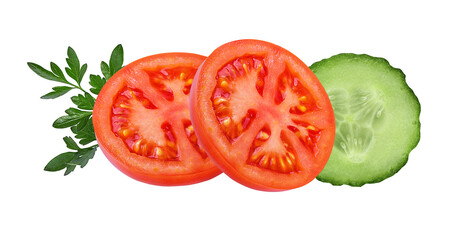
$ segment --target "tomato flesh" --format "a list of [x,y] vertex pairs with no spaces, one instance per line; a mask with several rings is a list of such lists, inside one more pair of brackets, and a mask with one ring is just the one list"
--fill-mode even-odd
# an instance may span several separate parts
[[326,164],[334,142],[334,116],[331,104],[325,91],[315,76],[306,65],[291,53],[280,47],[266,42],[254,40],[240,40],[223,45],[214,51],[200,67],[195,77],[190,96],[190,111],[196,134],[201,140],[201,144],[208,154],[226,174],[235,180],[249,187],[261,190],[274,191],[286,190],[302,186],[313,180]]
[[[141,92],[134,89],[130,89],[126,87],[117,97],[113,106],[112,119],[113,132],[124,141],[131,152],[143,156],[157,159],[172,160],[178,160],[179,155],[176,145],[176,140],[174,132],[170,123],[158,117],[159,114],[157,108],[147,99],[143,97]],[[153,115],[155,118],[148,118]]]
[[112,164],[129,176],[147,183],[159,185],[183,185],[197,183],[214,177],[221,173],[200,146],[190,119],[188,105],[190,91],[193,79],[198,67],[206,57],[193,54],[183,53],[170,53],[151,56],[136,61],[128,65],[118,72],[105,84],[98,97],[95,105],[93,117],[96,135],[101,148]]

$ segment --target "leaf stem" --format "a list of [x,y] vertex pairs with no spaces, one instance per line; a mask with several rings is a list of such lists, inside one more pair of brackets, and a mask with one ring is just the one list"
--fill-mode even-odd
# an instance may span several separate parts
[[69,83],[69,85],[73,86],[75,88],[80,90],[84,93],[87,93],[91,95],[90,93],[89,93],[80,86],[80,84],[76,85],[72,83]]

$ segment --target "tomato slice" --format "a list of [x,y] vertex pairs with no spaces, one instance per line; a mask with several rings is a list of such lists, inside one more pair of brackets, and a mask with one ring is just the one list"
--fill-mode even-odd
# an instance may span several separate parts
[[207,180],[216,176],[221,172],[200,146],[191,123],[188,108],[189,94],[194,76],[199,65],[204,61],[205,57],[199,55],[186,53],[169,53],[150,56],[138,60],[126,66],[114,75],[105,85],[100,92],[93,110],[93,122],[97,139],[100,147],[105,155],[113,165],[127,175],[139,181],[157,185],[182,185],[191,184]]
[[317,176],[326,164],[332,149],[334,141],[335,127],[333,110],[327,94],[314,74],[301,60],[283,48],[267,42],[256,40],[240,40],[225,44],[214,51],[199,68],[195,77],[190,96],[190,113],[196,134],[200,140],[200,144],[221,169],[231,178],[248,187],[268,191],[278,191],[296,188],[307,184]]

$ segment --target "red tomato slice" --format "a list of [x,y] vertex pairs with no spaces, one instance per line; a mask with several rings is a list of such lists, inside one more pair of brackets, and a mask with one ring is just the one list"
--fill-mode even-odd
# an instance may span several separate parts
[[225,44],[214,51],[199,68],[190,95],[190,113],[193,124],[201,145],[220,168],[231,178],[246,186],[259,190],[278,191],[296,188],[309,183],[320,173],[327,161],[333,146],[335,130],[334,113],[327,94],[314,74],[304,63],[291,53],[284,49],[271,43],[255,40],[240,40]]
[[93,110],[93,122],[97,139],[100,147],[105,155],[113,165],[127,175],[139,181],[157,185],[182,185],[191,184],[207,180],[222,173],[208,157],[204,150],[200,147],[191,123],[188,108],[189,94],[193,79],[199,65],[204,61],[205,57],[198,55],[186,53],[168,53],[150,56],[138,60],[126,66],[114,75],[105,85],[100,92]]

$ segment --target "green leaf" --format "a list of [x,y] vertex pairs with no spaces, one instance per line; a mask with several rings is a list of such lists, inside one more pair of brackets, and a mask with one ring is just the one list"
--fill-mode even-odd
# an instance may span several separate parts
[[95,154],[96,150],[96,147],[92,147],[90,148],[82,149],[78,151],[77,152],[74,157],[68,164],[74,165],[78,165],[82,168],[85,167],[89,160],[93,158]]
[[72,137],[67,136],[63,138],[63,139],[66,144],[67,148],[71,149],[72,150],[79,150],[81,149],[73,139]]
[[64,172],[64,176],[66,176],[75,170],[76,166],[76,165],[67,164],[65,174]]
[[108,79],[109,81],[109,79],[112,75],[110,71],[110,68],[106,62],[102,61],[101,64],[101,69],[102,73],[107,81]]
[[96,137],[93,126],[92,118],[90,118],[89,120],[88,118],[87,124],[81,129],[77,131],[75,136],[77,139],[81,139],[79,141],[80,144],[85,145],[90,143],[96,140]]
[[82,156],[81,155],[81,160],[82,164],[80,165],[82,169],[86,164],[87,164],[89,160],[93,158],[96,152],[97,148],[98,147],[91,147],[93,148],[89,148],[89,150],[84,152]]
[[54,73],[50,71],[45,69],[39,65],[31,62],[26,63],[28,64],[29,68],[39,76],[48,80],[65,83],[69,84],[68,83],[68,82],[55,75]]
[[121,44],[120,44],[116,46],[112,52],[109,62],[110,75],[112,76],[113,75],[119,70],[122,68],[124,55],[123,50],[123,48]]
[[77,76],[70,68],[66,67],[65,70],[68,76],[69,76],[73,79],[76,80],[77,78]]
[[79,75],[80,69],[80,63],[77,55],[73,48],[69,47],[68,46],[67,54],[68,58],[66,60],[67,63],[71,72],[73,73],[73,76],[68,75],[77,81]]
[[55,63],[51,62],[50,65],[52,72],[62,80],[65,82],[68,82],[65,77],[62,71]]
[[69,108],[64,111],[69,115],[79,115],[88,116],[92,114],[92,112],[88,111],[84,111],[74,108]]
[[55,120],[52,127],[61,129],[62,128],[67,128],[72,126],[78,123],[81,119],[81,117],[77,115],[71,115],[73,116],[66,115],[68,116],[62,116]]
[[86,110],[92,110],[94,106],[95,100],[89,93],[85,93],[84,95],[80,94],[76,96],[71,97],[72,102],[76,105],[77,105],[78,108]]
[[101,77],[102,76],[96,75],[91,74],[90,77],[90,81],[89,83],[92,88],[90,88],[90,91],[95,94],[98,95],[102,88],[106,82],[106,79]]
[[79,123],[74,126],[71,127],[71,131],[75,134],[76,134],[86,126],[88,122],[89,118],[82,118]]
[[92,112],[77,110],[79,109],[70,108],[65,111],[68,115],[59,117],[58,119],[54,121],[53,126],[55,128],[65,128],[73,126],[80,122],[82,118],[87,118],[92,115]]
[[41,99],[54,99],[59,97],[65,94],[71,90],[72,89],[74,88],[65,86],[60,86],[58,87],[52,87],[53,91],[46,94],[42,96],[41,95]]
[[[52,88],[53,91],[41,97],[44,99],[53,99],[61,96],[76,88],[83,91],[84,93],[70,98],[77,108],[69,108],[65,111],[67,115],[60,117],[54,121],[53,127],[58,128],[65,128],[70,127],[76,138],[68,136],[63,138],[67,148],[75,151],[73,152],[66,152],[59,155],[52,159],[45,167],[45,171],[56,171],[66,168],[64,175],[68,175],[76,169],[76,166],[84,167],[94,156],[98,147],[95,143],[92,147],[82,148],[81,145],[86,145],[96,140],[95,132],[93,127],[92,112],[96,99],[81,87],[81,83],[88,67],[87,63],[80,66],[80,62],[76,53],[70,46],[67,53],[65,73],[53,62],[50,63],[51,71],[47,70],[35,63],[27,62],[30,69],[43,78],[50,80],[64,83],[71,86],[60,86]],[[108,63],[101,61],[101,71],[104,76],[90,74],[90,92],[98,95],[108,79],[123,67],[123,46],[119,44],[114,48]],[[76,85],[72,82],[67,81],[66,75],[75,80],[78,85]]]
[[66,166],[67,168],[67,163],[73,159],[75,155],[75,153],[71,152],[66,152],[61,154],[60,154],[52,159],[45,167],[44,170],[47,171],[58,171],[64,169]]
[[87,64],[84,64],[80,69],[80,71],[78,75],[78,81],[77,79],[78,84],[80,84],[87,69]]

